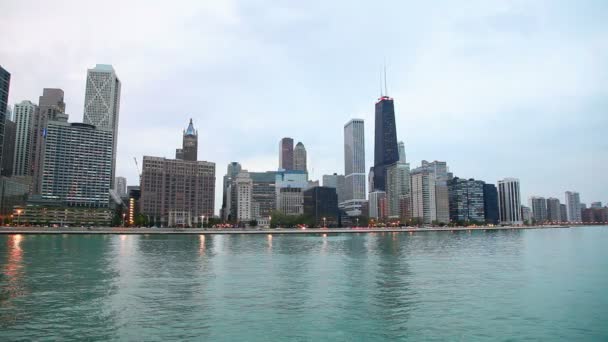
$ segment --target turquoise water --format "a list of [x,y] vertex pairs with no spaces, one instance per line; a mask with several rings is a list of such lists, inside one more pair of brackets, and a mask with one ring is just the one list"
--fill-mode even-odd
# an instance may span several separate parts
[[497,340],[608,340],[608,227],[511,231],[438,232],[319,235],[273,235],[160,236],[94,235],[84,236],[18,235],[0,236],[0,340],[157,340],[292,341]]

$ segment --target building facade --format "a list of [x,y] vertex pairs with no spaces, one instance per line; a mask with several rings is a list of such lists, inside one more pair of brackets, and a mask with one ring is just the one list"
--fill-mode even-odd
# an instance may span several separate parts
[[507,178],[498,181],[498,192],[499,214],[500,224],[509,225],[522,225],[523,223],[521,206],[520,187],[519,179],[514,178]]
[[426,224],[432,224],[437,220],[435,179],[433,174],[428,168],[416,168],[411,173],[411,185],[412,207],[412,218],[416,219]]
[[386,191],[386,184],[385,180],[387,167],[397,162],[399,158],[395,118],[394,102],[393,99],[387,96],[381,96],[375,104],[375,122],[374,165],[374,190]]
[[38,106],[30,101],[25,100],[15,105],[14,116],[15,114],[16,132],[14,157],[13,170],[13,174],[17,176],[32,176],[33,174],[32,160],[33,156],[33,151],[32,134],[34,117],[38,111]]
[[464,179],[455,177],[448,181],[450,220],[453,222],[470,222],[483,223],[486,221],[484,211],[484,187],[485,183],[481,181],[472,179]]
[[230,221],[236,219],[236,198],[230,195],[231,191],[231,185],[236,176],[242,169],[241,165],[237,162],[231,162],[227,167],[227,172],[223,179],[223,196],[222,207],[220,211],[220,217],[225,221]]
[[123,177],[118,176],[120,177],[115,177],[114,182],[114,189],[118,195],[118,196],[122,198],[127,196],[127,178]]
[[85,101],[83,123],[93,125],[99,130],[108,131],[112,133],[112,155],[111,178],[113,180],[115,176],[117,139],[120,108],[121,84],[112,65],[98,64],[93,69],[87,69],[87,76],[85,94]]
[[411,213],[407,209],[411,207],[407,202],[411,201],[410,168],[408,163],[402,163],[401,161],[387,167],[386,172],[386,195],[388,207],[388,217],[392,219],[397,219],[405,220],[411,217]]
[[294,151],[293,138],[286,137],[280,140],[279,147],[279,169],[288,170],[294,170]]
[[547,220],[552,223],[562,222],[561,217],[561,204],[558,198],[547,198],[546,202],[547,212]]
[[338,192],[339,200],[339,206],[350,216],[357,216],[361,215],[361,205],[366,202],[366,177],[365,154],[364,120],[360,119],[352,119],[344,125],[344,163],[345,167],[344,186],[344,193],[342,197]]
[[568,222],[567,207],[565,204],[560,204],[560,210],[561,222]]
[[581,209],[580,196],[578,192],[566,191],[565,195],[567,210],[568,222],[581,222],[582,220],[581,213]]
[[324,187],[331,187],[336,189],[339,204],[345,201],[346,197],[345,176],[335,173],[332,175],[323,175],[322,179],[322,183]]
[[303,195],[304,207],[304,214],[312,218],[316,226],[337,226],[339,222],[339,214],[337,194],[335,188],[321,186],[317,186],[306,190]]
[[[9,72],[0,65],[0,144],[2,144],[4,139],[4,126],[6,118],[7,112],[8,102],[8,98],[10,86],[10,80],[11,76]],[[0,163],[2,159],[2,153],[4,147],[0,146]]]
[[198,132],[194,129],[192,120],[191,118],[189,124],[187,128],[183,133],[183,137],[182,148],[176,150],[176,159],[191,161],[197,161],[198,149]]
[[449,209],[449,199],[447,182],[448,178],[448,170],[447,163],[440,161],[428,162],[423,159],[421,167],[428,169],[434,178],[435,186],[435,194],[436,222],[447,224],[449,221],[450,214]]
[[369,219],[383,220],[387,218],[388,214],[386,196],[386,192],[382,191],[373,191],[369,193]]
[[496,225],[499,224],[499,215],[498,196],[497,187],[493,184],[484,184],[484,214],[487,225],[488,224]]
[[276,180],[276,172],[272,171],[265,172],[250,172],[249,174],[252,180],[253,217],[259,222],[269,218],[277,207],[276,201],[277,197],[275,184]]
[[237,222],[244,222],[249,221],[254,218],[253,213],[253,183],[251,178],[249,174],[246,170],[242,170],[236,177],[234,183],[235,187],[236,199],[237,206],[236,211]]
[[14,153],[15,149],[16,135],[16,123],[7,118],[5,121],[4,136],[2,146],[2,157],[1,164],[0,175],[7,177],[13,176]]
[[304,213],[303,204],[303,192],[304,188],[296,187],[281,187],[276,189],[278,190],[277,198],[277,210],[281,212],[286,215],[301,215]]
[[540,224],[544,223],[547,219],[547,202],[545,198],[537,196],[533,196],[529,198],[529,206],[532,211],[532,217],[533,223]]
[[307,153],[304,145],[300,142],[298,142],[295,147],[293,151],[294,165],[294,170],[297,170],[307,172]]
[[45,146],[45,160],[42,172],[42,178],[41,195],[44,200],[53,200],[72,207],[109,208],[109,191],[112,185],[111,169],[112,163],[112,135],[109,131],[100,130],[91,125],[80,123],[70,123],[62,121],[53,121],[48,123]]

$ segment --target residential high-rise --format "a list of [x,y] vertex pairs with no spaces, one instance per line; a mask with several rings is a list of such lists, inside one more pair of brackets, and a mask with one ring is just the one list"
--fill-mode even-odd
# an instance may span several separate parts
[[33,116],[31,126],[31,136],[30,140],[31,144],[31,175],[33,176],[32,183],[32,193],[39,194],[41,190],[42,169],[44,164],[45,136],[49,121],[67,121],[67,116],[65,113],[64,93],[62,89],[48,88],[43,88],[43,95],[39,97],[38,109]]
[[411,201],[410,176],[410,167],[408,163],[402,163],[400,161],[387,167],[386,172],[386,196],[388,208],[388,218],[398,218],[404,220],[411,218],[411,215],[409,202]]
[[234,196],[230,196],[230,186],[238,173],[241,171],[241,165],[237,162],[231,162],[227,167],[227,172],[223,179],[223,200],[220,215],[223,220],[232,220],[236,219],[236,199]]
[[568,222],[581,222],[582,220],[581,213],[581,209],[580,196],[578,192],[566,191],[565,195],[567,210]]
[[557,222],[561,222],[561,214],[560,203],[559,199],[555,198],[547,198],[546,202],[547,212],[547,220],[553,223]]
[[307,172],[307,153],[303,143],[299,142],[298,142],[295,147],[293,152],[294,158],[294,170],[304,171]]
[[[4,139],[4,127],[7,111],[9,90],[10,88],[10,73],[1,66],[0,67],[0,144],[2,144]],[[2,159],[2,153],[3,149],[0,145],[0,162]]]
[[339,222],[339,215],[337,195],[335,188],[320,186],[316,186],[304,191],[303,197],[304,207],[304,214],[310,216],[313,220],[316,226],[337,226]]
[[412,217],[426,224],[430,224],[437,221],[436,198],[436,178],[429,168],[422,167],[412,170],[411,175],[412,216]]
[[447,163],[440,161],[428,162],[423,159],[421,168],[428,168],[435,179],[435,195],[436,221],[439,223],[449,223],[450,212],[449,211],[449,201],[447,181],[448,179],[448,170]]
[[112,132],[101,130],[92,125],[80,123],[70,123],[66,121],[49,121],[46,135],[45,152],[44,150],[45,160],[42,171],[41,188],[42,199],[60,202],[68,206],[96,208],[107,208],[109,204],[109,193],[112,183],[111,171],[112,161]]
[[323,175],[322,179],[322,183],[324,187],[330,187],[335,188],[337,193],[338,199],[338,203],[345,201],[346,195],[345,176],[335,173],[332,175]]
[[373,191],[369,193],[369,217],[374,219],[381,220],[385,219],[388,215],[386,196],[386,192],[382,191]]
[[514,178],[507,178],[498,181],[498,191],[499,215],[501,224],[510,225],[523,225],[521,206],[520,187],[519,179]]
[[493,184],[484,184],[484,213],[485,219],[487,224],[493,224],[495,225],[499,223],[499,217],[498,196],[497,187]]
[[242,171],[238,173],[234,181],[235,190],[236,196],[236,216],[237,222],[245,222],[251,220],[253,217],[252,213],[253,197],[253,183],[251,178],[246,170],[242,170]]
[[565,204],[560,204],[560,212],[561,222],[568,222],[567,207]]
[[294,153],[293,138],[286,137],[280,140],[279,147],[279,169],[290,170],[294,170]]
[[405,146],[403,141],[399,141],[398,144],[399,162],[400,163],[406,163],[406,157]]
[[464,179],[455,177],[448,182],[450,220],[454,222],[476,222],[481,223],[485,222],[484,207],[484,182],[472,179]]
[[192,120],[191,118],[189,124],[187,128],[183,133],[183,139],[182,148],[176,150],[176,159],[191,161],[197,161],[198,134],[197,130],[194,129]]
[[84,111],[83,120],[84,123],[94,125],[97,129],[112,132],[112,155],[111,180],[115,177],[117,137],[120,107],[121,83],[115,72],[114,68],[110,65],[98,64],[92,69],[88,69],[87,74]]
[[529,224],[532,222],[533,218],[533,214],[531,208],[523,205],[521,205],[521,207],[520,211],[522,219],[525,224]]
[[339,206],[350,216],[358,216],[362,214],[361,209],[366,200],[366,176],[365,157],[364,120],[360,119],[352,119],[344,125],[344,163],[345,167],[344,186],[344,197],[339,199]]
[[2,146],[3,152],[2,150],[1,170],[0,174],[3,176],[9,177],[13,175],[14,154],[15,150],[16,132],[16,123],[7,118],[5,121],[4,136]]
[[385,180],[387,167],[395,163],[399,160],[394,105],[393,99],[387,96],[381,96],[375,104],[375,133],[374,156],[374,190],[386,191],[386,184]]
[[547,209],[546,198],[537,196],[533,196],[529,198],[529,205],[532,211],[532,217],[534,222],[532,223],[540,224],[544,223],[547,219]]
[[591,208],[602,208],[602,202],[598,202],[600,201],[596,202],[592,202],[591,204]]
[[124,177],[115,177],[114,182],[114,189],[118,195],[118,196],[122,198],[127,196],[128,195],[127,190],[127,179]]
[[253,217],[259,221],[261,221],[269,218],[274,210],[276,210],[276,204],[277,196],[275,187],[276,177],[276,172],[272,171],[268,171],[266,172],[250,172],[249,175],[252,180],[252,196],[253,206],[252,213]]
[[14,110],[16,126],[16,134],[14,158],[13,174],[17,176],[33,176],[32,167],[33,151],[32,136],[34,116],[35,116],[38,110],[37,105],[27,100],[15,105],[15,110]]

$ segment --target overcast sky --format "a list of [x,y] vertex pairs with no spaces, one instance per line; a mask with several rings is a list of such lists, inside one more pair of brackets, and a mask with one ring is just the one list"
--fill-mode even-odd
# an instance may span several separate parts
[[386,59],[388,74],[388,92],[395,100],[398,139],[405,141],[408,160],[414,168],[424,159],[446,161],[454,175],[494,183],[503,177],[517,177],[521,180],[522,203],[531,195],[563,197],[566,190],[580,191],[582,202],[608,201],[608,1],[391,1],[181,1],[125,1],[3,0],[0,5],[0,62],[12,75],[9,104],[28,99],[37,102],[44,86],[64,89],[70,121],[82,121],[86,72],[96,64],[112,64],[122,82],[117,174],[126,176],[130,185],[139,182],[133,159],[148,155],[173,158],[190,117],[199,131],[199,159],[216,162],[216,212],[221,205],[221,180],[229,161],[237,161],[251,171],[275,170],[278,165],[278,140],[287,135],[306,144],[312,180],[334,172],[343,173],[343,125],[352,118],[365,118],[367,169],[373,161],[373,110],[379,93],[381,68]]

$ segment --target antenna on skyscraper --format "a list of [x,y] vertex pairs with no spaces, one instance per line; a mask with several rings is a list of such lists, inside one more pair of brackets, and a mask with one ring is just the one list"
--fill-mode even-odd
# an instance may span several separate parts
[[386,69],[386,58],[384,61],[384,82],[385,96],[388,96],[387,84]]

